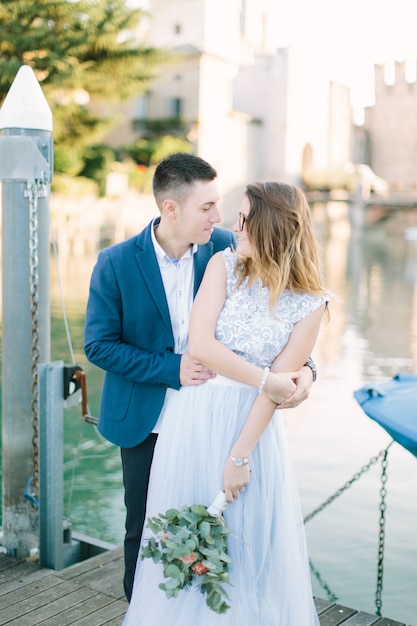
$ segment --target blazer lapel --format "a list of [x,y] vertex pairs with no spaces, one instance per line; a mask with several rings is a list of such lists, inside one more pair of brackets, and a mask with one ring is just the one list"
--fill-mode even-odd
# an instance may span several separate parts
[[201,282],[208,262],[213,254],[213,245],[210,241],[206,244],[198,247],[198,249],[194,256],[194,297],[199,287]]
[[150,296],[154,301],[160,312],[166,326],[172,336],[172,330],[168,305],[164,287],[160,271],[156,257],[151,237],[151,228],[154,226],[152,221],[138,236],[136,243],[139,250],[136,256],[138,267],[147,286]]

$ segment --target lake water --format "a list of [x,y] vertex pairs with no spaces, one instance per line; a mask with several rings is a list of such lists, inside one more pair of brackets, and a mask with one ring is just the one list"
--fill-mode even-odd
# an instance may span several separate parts
[[[287,430],[298,481],[303,511],[307,515],[341,487],[390,442],[390,436],[366,416],[353,397],[353,391],[369,381],[385,380],[400,372],[417,373],[417,241],[407,241],[406,229],[417,226],[417,212],[403,212],[368,230],[362,237],[352,238],[346,217],[336,207],[330,221],[324,207],[316,206],[314,213],[323,248],[328,288],[333,295],[330,322],[324,322],[314,355],[320,373],[310,397],[303,405],[286,413]],[[364,611],[377,612],[376,600],[380,519],[381,462],[378,462],[338,498],[306,524],[307,535],[315,594]],[[75,530],[117,544],[123,541],[124,521],[123,492],[119,449],[102,439],[93,425],[82,422],[78,407],[65,411],[65,513]],[[382,615],[417,626],[417,459],[395,443],[389,450],[385,502],[385,545],[383,565]],[[96,256],[77,256],[60,261],[60,273],[71,338],[76,361],[86,370],[90,413],[97,415],[103,373],[87,363],[82,349],[84,317],[89,277]],[[59,298],[57,275],[51,262],[52,338],[52,358],[71,362]]]

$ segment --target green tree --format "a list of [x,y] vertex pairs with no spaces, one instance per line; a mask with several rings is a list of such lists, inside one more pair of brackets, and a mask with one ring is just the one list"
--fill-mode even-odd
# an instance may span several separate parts
[[136,35],[145,15],[142,9],[129,7],[125,0],[35,0],[0,0],[0,105],[7,93],[21,65],[31,66],[40,83],[54,116],[54,135],[57,167],[76,175],[83,166],[80,156],[84,147],[99,142],[103,132],[116,120],[110,103],[141,95],[147,88],[157,65],[164,59],[163,53],[153,48],[141,46]]

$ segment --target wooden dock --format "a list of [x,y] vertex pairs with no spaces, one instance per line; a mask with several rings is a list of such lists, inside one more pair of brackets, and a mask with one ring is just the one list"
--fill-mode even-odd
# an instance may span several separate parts
[[[123,548],[119,547],[80,562],[60,571],[56,571],[39,567],[35,561],[14,559],[4,554],[0,554],[0,626],[35,626],[39,624],[43,626],[121,626],[127,606],[122,587],[123,563]],[[321,626],[405,626],[412,626],[391,619],[381,618],[328,601],[320,599],[315,599]]]

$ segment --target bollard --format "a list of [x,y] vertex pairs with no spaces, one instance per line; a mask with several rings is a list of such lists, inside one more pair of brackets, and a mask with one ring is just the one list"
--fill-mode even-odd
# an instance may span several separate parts
[[3,274],[2,297],[3,346],[2,359],[3,368],[2,379],[2,471],[3,493],[2,497],[3,545],[12,556],[24,558],[38,549],[39,536],[38,493],[39,470],[38,457],[38,364],[50,361],[49,237],[49,195],[53,169],[52,114],[35,75],[29,66],[21,66],[0,110],[0,179],[2,183],[2,256]]

